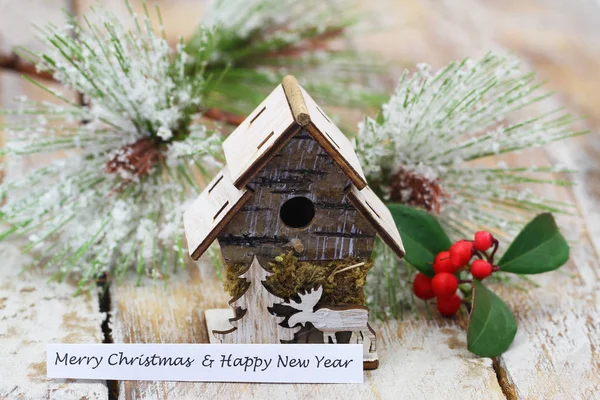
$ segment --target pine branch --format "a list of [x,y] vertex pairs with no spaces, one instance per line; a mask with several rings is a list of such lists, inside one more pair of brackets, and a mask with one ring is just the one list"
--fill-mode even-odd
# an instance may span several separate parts
[[13,52],[12,54],[8,55],[0,55],[0,69],[9,70],[38,79],[45,80],[54,81],[52,74],[48,72],[40,71],[35,67],[35,65],[25,60]]
[[199,191],[199,181],[210,179],[222,161],[221,135],[198,122],[198,109],[207,107],[202,102],[206,89],[206,78],[184,74],[188,56],[182,44],[172,49],[163,37],[156,36],[148,15],[143,15],[144,25],[131,13],[133,32],[113,15],[100,8],[93,8],[80,25],[71,15],[65,27],[47,26],[38,29],[49,49],[42,52],[23,51],[21,56],[37,66],[13,59],[4,65],[41,77],[51,77],[68,91],[81,93],[87,103],[83,105],[73,102],[43,79],[24,78],[56,98],[56,102],[38,102],[20,98],[15,109],[0,112],[6,116],[2,129],[11,133],[2,152],[5,162],[16,163],[24,156],[61,151],[63,156],[42,167],[28,171],[23,175],[14,175],[0,183],[0,191],[5,201],[0,207],[0,213],[8,228],[0,237],[21,236],[29,242],[22,251],[43,254],[38,263],[53,269],[55,280],[76,272],[80,279],[80,291],[92,289],[102,276],[122,277],[125,271],[131,268],[159,279],[165,279],[181,260],[181,224],[183,210]]
[[[370,182],[380,194],[392,202],[399,202],[422,208],[439,215],[443,224],[454,228],[456,233],[475,227],[507,233],[533,214],[545,211],[569,213],[569,207],[533,193],[522,184],[569,185],[552,175],[562,170],[551,166],[529,167],[521,165],[511,166],[501,163],[495,168],[480,168],[473,165],[474,161],[490,156],[515,152],[586,133],[573,128],[578,119],[560,110],[551,110],[523,118],[521,111],[546,99],[550,95],[541,91],[541,84],[535,82],[535,74],[519,72],[519,59],[490,54],[481,59],[454,62],[437,72],[432,72],[428,66],[421,64],[416,72],[403,74],[393,94],[375,119],[367,117],[360,125],[356,142],[357,152]],[[465,230],[460,227],[459,220],[464,224]]]
[[327,105],[366,109],[379,107],[386,97],[374,87],[373,83],[386,69],[370,54],[354,50],[350,43],[359,34],[358,21],[368,19],[366,15],[359,15],[356,0],[334,0],[325,2],[317,0],[298,1],[292,0],[217,0],[212,2],[203,22],[205,26],[214,28],[213,57],[206,63],[202,63],[206,49],[198,48],[197,41],[203,38],[201,30],[189,40],[188,45],[191,54],[198,54],[199,60],[194,59],[190,72],[196,71],[218,77],[206,101],[209,106],[237,114],[248,114],[279,83],[284,75],[293,74],[317,100]]
[[212,120],[225,123],[236,126],[240,125],[244,121],[245,117],[244,116],[235,114],[212,107],[205,110],[202,114],[205,117]]
[[[8,70],[16,72],[20,74],[28,76],[37,80],[50,81],[59,83],[61,82],[56,81],[51,73],[47,71],[40,71],[34,64],[27,61],[18,55],[14,53],[9,56],[0,55],[0,69]],[[245,118],[244,116],[232,113],[213,107],[207,109],[202,113],[203,117],[219,122],[221,122],[235,126],[237,126],[241,124]]]

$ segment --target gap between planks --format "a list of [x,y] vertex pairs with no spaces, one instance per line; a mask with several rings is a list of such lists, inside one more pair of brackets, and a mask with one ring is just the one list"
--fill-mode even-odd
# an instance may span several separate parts
[[[107,274],[104,274],[102,278],[99,280],[98,287],[98,300],[101,314],[104,313],[105,317],[101,323],[101,329],[103,336],[102,344],[112,344],[113,342],[111,325],[112,311],[112,301],[110,288],[113,283],[107,280]],[[106,380],[106,383],[108,391],[108,400],[116,400],[119,396],[119,381],[115,380]]]
[[[365,373],[365,383],[361,385],[270,384],[155,382],[120,381],[119,399],[154,398],[158,399],[203,398],[255,399],[274,398],[315,398],[340,399],[365,398],[369,399],[426,398],[427,393],[435,398],[478,399],[484,392],[490,399],[505,399],[489,358],[479,358],[469,353],[466,348],[464,329],[453,320],[438,318],[427,320],[425,307],[419,307],[419,320],[376,322],[373,327],[378,335],[379,370]],[[117,343],[208,343],[209,337],[203,313],[205,309],[226,307],[229,298],[215,274],[213,267],[205,256],[199,263],[172,276],[168,286],[145,278],[139,287],[135,274],[129,274],[121,285],[111,287],[113,340]]]

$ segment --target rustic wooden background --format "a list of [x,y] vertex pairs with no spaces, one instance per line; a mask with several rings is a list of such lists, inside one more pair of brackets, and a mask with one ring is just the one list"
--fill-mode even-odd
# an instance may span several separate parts
[[[389,61],[409,67],[422,60],[438,67],[453,59],[479,56],[490,50],[510,50],[523,58],[558,94],[553,101],[587,117],[586,123],[593,133],[511,159],[516,163],[549,161],[579,169],[572,177],[578,184],[572,189],[545,188],[546,194],[575,203],[576,217],[560,219],[563,230],[577,244],[573,249],[571,262],[562,270],[534,278],[539,285],[524,292],[496,287],[516,313],[520,330],[510,350],[497,359],[477,358],[466,350],[464,320],[428,319],[422,310],[420,317],[374,324],[380,335],[380,369],[367,373],[364,385],[280,385],[150,382],[100,382],[45,379],[45,344],[49,342],[88,343],[104,341],[102,327],[108,314],[114,342],[198,343],[208,341],[202,309],[224,306],[227,299],[207,262],[177,275],[167,288],[149,281],[138,287],[133,276],[121,286],[112,288],[109,301],[101,305],[94,295],[73,298],[74,282],[47,285],[48,273],[37,270],[18,276],[21,265],[27,262],[11,242],[0,245],[0,398],[106,399],[259,398],[366,398],[383,399],[414,398],[501,399],[600,398],[600,279],[598,256],[600,252],[600,110],[596,109],[600,99],[600,3],[596,0],[362,0],[363,7],[381,17],[383,30],[366,34],[357,44],[376,52]],[[9,56],[14,45],[37,46],[30,23],[61,22],[61,7],[79,13],[90,7],[88,0],[0,0],[0,58]],[[167,0],[159,1],[170,37],[190,34],[205,9],[207,1]],[[42,99],[41,91],[21,80],[17,73],[0,69],[0,106],[11,107],[10,98],[22,94]],[[120,0],[104,1],[112,9],[123,11]]]

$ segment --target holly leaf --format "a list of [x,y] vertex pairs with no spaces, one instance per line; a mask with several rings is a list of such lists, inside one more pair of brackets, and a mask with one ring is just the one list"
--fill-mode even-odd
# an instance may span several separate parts
[[432,265],[435,257],[438,253],[449,249],[451,242],[436,218],[426,212],[410,207],[399,204],[393,203],[388,205],[397,227],[400,232],[401,236],[406,252],[405,259],[422,273],[429,276],[433,276],[434,274]]
[[473,279],[473,297],[467,335],[467,344],[468,350],[477,355],[483,357],[494,357],[499,355],[506,351],[513,341],[517,331],[517,326],[513,314],[506,304],[494,293],[485,287],[480,280]]
[[544,213],[537,216],[527,224],[513,241],[498,263],[501,271],[522,274],[536,274],[554,270],[565,264],[569,258],[569,247],[567,242],[559,230],[553,217],[550,213]]

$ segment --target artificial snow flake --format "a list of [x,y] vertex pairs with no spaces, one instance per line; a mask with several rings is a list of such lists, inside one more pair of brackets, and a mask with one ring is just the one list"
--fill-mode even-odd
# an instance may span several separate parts
[[[107,271],[110,277],[120,277],[131,265],[153,276],[167,277],[171,268],[183,261],[182,214],[188,202],[200,189],[194,176],[210,176],[211,168],[219,165],[221,150],[219,135],[194,122],[203,97],[206,82],[200,77],[186,75],[184,69],[188,56],[184,44],[171,49],[165,38],[155,34],[146,15],[141,22],[131,13],[134,29],[129,31],[114,15],[96,7],[80,26],[71,16],[66,29],[49,26],[40,29],[40,37],[51,49],[42,53],[23,52],[35,62],[40,70],[48,71],[68,89],[82,94],[86,105],[81,106],[68,98],[35,82],[63,102],[58,104],[20,99],[19,110],[2,112],[9,115],[3,130],[9,132],[9,140],[3,152],[8,161],[15,163],[23,156],[45,154],[55,159],[24,174],[10,174],[0,186],[0,194],[6,200],[0,209],[8,229],[2,237],[12,234],[27,238],[26,252],[34,249],[44,264],[56,270],[57,278],[78,270],[82,290],[93,286],[95,280]],[[207,31],[203,36],[209,42],[212,34]],[[56,151],[61,151],[64,156],[57,158]]]
[[454,234],[461,234],[466,226],[479,226],[509,234],[527,214],[545,211],[566,211],[568,205],[538,196],[520,186],[524,183],[564,184],[564,182],[543,176],[552,172],[561,172],[550,166],[536,167],[508,166],[504,160],[496,168],[474,165],[474,161],[493,155],[509,153],[538,146],[582,133],[573,131],[573,124],[577,119],[556,109],[524,119],[516,113],[548,96],[541,93],[532,73],[520,73],[518,58],[489,54],[481,59],[451,63],[434,74],[427,65],[420,65],[415,73],[404,73],[388,102],[384,104],[377,119],[367,118],[360,124],[356,142],[357,152],[371,186],[391,201],[406,203],[439,214],[442,223]]
[[[424,209],[436,215],[452,239],[468,238],[475,228],[490,230],[500,237],[516,234],[527,217],[540,212],[569,212],[571,205],[536,195],[527,184],[569,185],[551,174],[567,171],[563,168],[551,166],[509,165],[506,159],[491,164],[484,159],[489,156],[521,151],[582,133],[572,130],[575,118],[559,110],[523,117],[520,112],[541,101],[549,95],[541,93],[533,75],[520,73],[518,58],[489,54],[481,59],[451,63],[437,72],[422,63],[414,73],[405,72],[388,102],[383,105],[377,119],[367,118],[360,124],[355,144],[357,152],[370,186],[389,202],[398,202]],[[391,317],[402,317],[404,309],[415,307],[409,283],[415,272],[406,262],[397,260],[385,245],[378,240],[374,249],[374,267],[369,275],[365,289],[369,305],[374,312]]]

